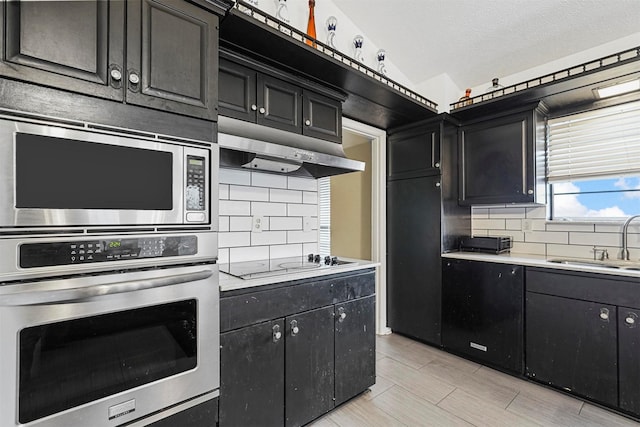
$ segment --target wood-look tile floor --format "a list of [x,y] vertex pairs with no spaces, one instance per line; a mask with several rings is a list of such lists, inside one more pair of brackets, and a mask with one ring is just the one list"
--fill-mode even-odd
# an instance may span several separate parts
[[588,403],[525,380],[519,379],[401,336],[392,334],[377,337],[377,382],[371,389],[311,424],[312,427],[440,426],[577,426],[639,426],[639,423]]

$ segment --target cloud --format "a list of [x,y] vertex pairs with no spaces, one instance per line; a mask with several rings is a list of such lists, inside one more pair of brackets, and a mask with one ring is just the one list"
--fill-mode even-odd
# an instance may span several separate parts
[[[634,186],[631,182],[627,182],[627,178],[621,177],[614,184],[614,186],[623,190],[640,190],[640,178],[632,177],[634,178],[628,178],[629,181],[636,180],[636,184]],[[627,199],[636,199],[640,198],[640,191],[631,191],[623,193],[623,197]]]
[[[554,217],[559,218],[595,217],[603,218],[624,217],[628,216],[624,211],[617,206],[613,206],[597,210],[590,209],[581,203],[578,199],[578,195],[572,194],[569,194],[554,198]],[[580,188],[571,182],[565,183],[554,184],[554,191],[561,193],[579,192]],[[619,186],[617,181],[616,186]],[[626,184],[621,182],[621,185]]]

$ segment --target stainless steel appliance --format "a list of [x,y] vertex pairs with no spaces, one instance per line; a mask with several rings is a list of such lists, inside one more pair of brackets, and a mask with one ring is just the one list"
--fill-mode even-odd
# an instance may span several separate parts
[[164,138],[160,135],[123,133],[120,129],[107,128],[78,123],[57,123],[0,116],[0,200],[0,227],[103,226],[115,226],[203,224],[211,224],[211,212],[217,212],[217,199],[208,200],[209,189],[217,187],[217,182],[212,182],[211,165],[218,165],[218,152],[202,142]]
[[217,255],[217,144],[176,139],[166,140],[160,135],[134,135],[118,129],[94,129],[89,125],[62,124],[7,117],[0,119],[0,144],[3,180],[0,184],[0,307],[0,426],[70,427],[141,426],[216,398],[219,392],[219,297]]

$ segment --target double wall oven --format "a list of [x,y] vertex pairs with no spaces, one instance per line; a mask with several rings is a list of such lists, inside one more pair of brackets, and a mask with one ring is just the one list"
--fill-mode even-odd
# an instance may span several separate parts
[[5,115],[0,120],[0,320],[0,426],[130,426],[150,424],[170,414],[210,402],[219,395],[219,301],[217,257],[217,182],[218,144],[68,122],[59,122]]

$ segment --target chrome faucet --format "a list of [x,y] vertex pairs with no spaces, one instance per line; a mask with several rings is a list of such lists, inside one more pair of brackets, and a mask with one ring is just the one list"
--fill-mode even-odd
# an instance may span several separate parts
[[630,260],[629,254],[628,245],[628,227],[631,222],[635,219],[640,217],[640,215],[635,215],[628,217],[622,228],[622,249],[621,258],[624,260]]

